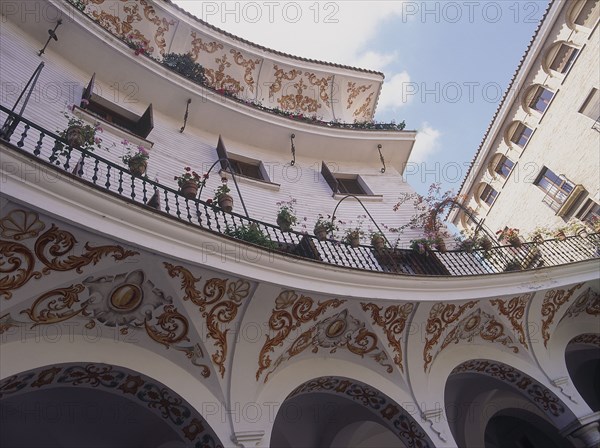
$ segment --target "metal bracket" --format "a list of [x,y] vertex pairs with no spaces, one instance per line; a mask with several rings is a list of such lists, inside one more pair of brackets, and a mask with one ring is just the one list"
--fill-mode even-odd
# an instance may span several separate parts
[[386,169],[385,162],[384,158],[381,152],[382,146],[381,144],[378,144],[377,148],[378,148],[380,159],[381,162],[383,166],[380,171],[382,174],[385,173]]
[[290,137],[291,143],[291,151],[293,159],[291,160],[290,165],[293,166],[295,165],[295,154],[296,152],[294,142],[295,135],[293,132]]
[[189,99],[187,101],[185,114],[184,117],[184,122],[182,127],[181,127],[179,132],[182,133],[185,129],[187,122],[189,110],[189,106],[192,101],[193,100]]
[[49,36],[47,41],[43,48],[39,51],[38,56],[40,56],[45,53],[45,50],[52,39],[53,39],[58,42],[58,36],[57,38],[56,32],[57,28],[62,24],[62,20],[60,18],[55,25],[54,29],[49,29],[48,32]]

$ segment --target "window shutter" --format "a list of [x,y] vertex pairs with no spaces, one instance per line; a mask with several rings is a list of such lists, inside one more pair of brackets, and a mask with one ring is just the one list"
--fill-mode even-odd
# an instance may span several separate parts
[[227,162],[223,159],[228,159],[227,151],[220,135],[216,149],[217,153],[219,159],[221,159],[220,163],[223,170],[228,170]]
[[[94,73],[88,84],[88,85],[84,91],[82,97],[82,103],[84,99],[85,100],[90,101],[92,96],[94,87],[95,79],[96,74]],[[80,104],[80,107],[85,108],[83,104]]]
[[136,125],[136,134],[144,138],[146,138],[153,128],[153,115],[152,104],[150,104],[145,113],[141,116]]
[[339,189],[338,182],[327,166],[325,162],[322,162],[322,164],[321,173],[333,192],[333,195],[337,193]]

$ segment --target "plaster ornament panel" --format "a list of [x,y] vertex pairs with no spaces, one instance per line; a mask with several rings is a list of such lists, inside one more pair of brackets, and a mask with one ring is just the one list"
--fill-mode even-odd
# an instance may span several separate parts
[[11,239],[17,241],[37,237],[41,231],[45,228],[45,224],[39,219],[39,215],[35,212],[18,209],[9,212],[4,218],[0,219],[0,235],[2,238]]
[[10,212],[0,220],[3,238],[8,238],[0,240],[0,255],[3,261],[0,265],[0,296],[7,300],[11,298],[14,292],[25,285],[32,279],[38,280],[53,272],[64,272],[73,270],[81,275],[85,266],[98,264],[102,259],[110,257],[115,261],[122,261],[139,254],[139,252],[128,250],[119,245],[112,245],[94,246],[87,242],[83,245],[83,251],[78,255],[74,255],[81,246],[73,234],[61,229],[53,222],[47,231],[37,236],[47,226],[36,213],[17,209]]
[[458,305],[450,303],[438,302],[431,307],[425,330],[426,330],[426,340],[423,350],[424,370],[426,373],[433,360],[433,357],[430,352],[438,343],[441,336],[445,332],[449,325],[455,322],[468,310],[473,308],[478,302],[478,300],[474,300]]
[[524,322],[527,306],[534,294],[530,293],[508,299],[494,299],[490,301],[490,304],[495,307],[498,313],[502,316],[508,319],[511,324],[513,332],[518,335],[519,341],[527,350],[528,349],[528,345],[526,341],[524,325],[526,325],[526,322]]
[[372,303],[360,303],[363,311],[370,313],[373,325],[376,325],[383,330],[387,338],[389,345],[393,350],[395,354],[394,359],[394,363],[399,367],[402,372],[404,371],[403,364],[403,357],[401,343],[407,320],[415,308],[414,303],[407,303],[389,306],[385,308]]
[[451,371],[451,375],[462,373],[476,373],[492,377],[510,385],[535,403],[550,419],[555,421],[565,413],[567,409],[558,397],[547,388],[528,375],[512,367],[502,363],[485,360],[472,360],[461,364]]
[[203,58],[200,54],[200,52],[211,54],[217,51],[223,49],[223,44],[219,42],[214,41],[210,41],[208,36],[200,35],[195,31],[191,31],[191,49],[190,53],[195,61],[202,64]]
[[544,298],[541,309],[542,321],[541,329],[544,345],[546,348],[551,335],[550,328],[554,321],[555,316],[562,306],[568,302],[575,291],[583,286],[583,282],[567,289],[558,289],[547,291]]
[[338,307],[346,301],[338,299],[331,299],[316,302],[310,297],[298,294],[292,290],[285,290],[280,293],[275,301],[275,307],[272,311],[268,324],[269,330],[265,343],[261,349],[258,360],[258,369],[256,373],[256,380],[258,381],[262,373],[273,365],[269,354],[274,352],[276,347],[281,347],[288,336],[302,325],[312,321],[316,321],[318,317],[322,316],[329,308],[333,309]]
[[343,349],[362,358],[366,356],[384,368],[387,373],[393,373],[393,366],[389,364],[387,354],[379,347],[377,336],[366,328],[365,323],[360,321],[349,314],[346,309],[319,322],[304,332],[290,344],[288,349],[277,358],[272,367],[266,374],[264,381],[266,383],[273,372],[282,364],[299,355],[308,349],[315,354],[321,349],[325,349],[331,354],[336,353],[338,349]]
[[302,384],[289,394],[286,400],[300,395],[314,393],[324,393],[341,396],[358,403],[367,409],[376,417],[376,421],[386,426],[401,439],[405,446],[412,448],[433,448],[434,444],[409,412],[390,398],[376,389],[357,381],[351,379],[334,377],[320,377]]
[[[119,4],[111,0],[81,0],[86,7],[83,11],[106,30],[118,36],[135,45],[141,45],[146,53],[154,56],[158,54],[162,55],[166,54],[167,39],[172,40],[174,33],[171,28],[175,28],[178,22],[172,18],[163,17],[157,13],[155,8],[146,0],[121,0]],[[151,43],[155,43],[156,49]]]
[[562,321],[567,318],[573,318],[578,316],[583,313],[592,316],[600,316],[600,295],[590,287],[587,290],[580,294],[567,310],[565,314],[560,321]]
[[92,329],[98,326],[113,328],[123,336],[133,332],[145,332],[150,340],[162,345],[166,348],[182,352],[191,364],[199,368],[201,376],[208,378],[211,372],[208,366],[202,363],[204,353],[198,336],[192,334],[188,319],[172,304],[172,298],[168,297],[151,282],[141,270],[111,276],[89,277],[80,284],[50,290],[36,298],[29,307],[20,311],[19,315],[26,317],[28,321],[14,319],[9,313],[0,318],[0,327],[5,331],[13,327],[29,325],[29,330],[41,325],[58,324],[76,318],[86,321],[85,328]]
[[87,364],[65,364],[43,367],[6,378],[0,382],[0,400],[10,397],[33,392],[43,389],[64,388],[69,387],[94,389],[120,396],[148,409],[167,423],[180,435],[182,440],[188,441],[194,446],[222,448],[220,441],[203,417],[189,404],[182,397],[160,383],[140,373],[121,367],[117,367],[105,364],[89,363]]
[[201,315],[205,320],[208,332],[207,337],[214,340],[214,350],[211,358],[223,378],[226,370],[225,365],[228,353],[228,343],[227,336],[230,330],[235,324],[239,309],[243,302],[250,294],[251,286],[248,281],[239,279],[235,280],[212,278],[206,281],[200,291],[195,285],[202,280],[197,278],[187,269],[181,266],[177,266],[164,262],[163,264],[171,278],[181,278],[180,288],[184,294],[183,301],[189,300],[198,307]]

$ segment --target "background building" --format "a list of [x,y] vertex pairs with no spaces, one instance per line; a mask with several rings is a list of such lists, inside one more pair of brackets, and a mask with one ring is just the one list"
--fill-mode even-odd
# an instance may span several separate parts
[[[581,220],[589,224],[600,215],[600,178],[598,170],[600,163],[600,78],[598,21],[600,14],[600,2],[592,0],[556,2],[549,8],[526,52],[475,156],[460,192],[464,202],[487,227],[495,231],[507,226],[520,229],[522,234],[530,233],[540,226],[555,229],[562,227],[571,219]],[[450,215],[451,220],[462,229],[473,228],[473,222],[456,208]]]
[[[344,228],[379,226],[395,227],[408,222],[415,212],[410,201],[394,212],[399,193],[413,193],[401,176],[416,136],[402,126],[371,123],[384,75],[379,73],[307,60],[265,49],[215,29],[165,1],[59,0],[2,2],[0,37],[1,118],[0,269],[0,439],[1,446],[316,447],[499,447],[503,446],[594,447],[599,443],[600,396],[598,234],[542,244],[447,252],[378,248],[364,235],[358,248],[340,240]],[[319,215],[331,214],[337,205],[341,229],[324,241],[311,235]],[[300,219],[292,232],[276,221],[278,203],[293,198]],[[232,191],[233,213],[210,203],[223,175]],[[149,152],[145,177],[121,158],[140,151]],[[196,170],[200,192],[186,196],[183,181]],[[546,20],[565,13],[563,2],[552,3]],[[423,229],[408,229],[400,245],[423,236]],[[79,120],[88,133],[81,134],[69,125]],[[203,77],[193,62],[204,66]]]

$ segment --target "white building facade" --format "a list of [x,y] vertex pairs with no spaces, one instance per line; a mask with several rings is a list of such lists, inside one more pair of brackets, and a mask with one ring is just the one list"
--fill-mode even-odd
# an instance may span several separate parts
[[[0,261],[0,442],[2,446],[315,447],[488,447],[517,446],[594,447],[600,442],[599,329],[598,234],[545,242],[544,249],[495,247],[488,251],[415,253],[405,248],[409,240],[423,236],[420,228],[407,231],[398,248],[372,246],[366,234],[357,248],[340,240],[343,228],[361,225],[364,231],[396,227],[408,221],[414,212],[409,204],[393,212],[399,194],[414,192],[401,176],[417,135],[402,125],[372,123],[383,74],[299,58],[260,47],[207,25],[166,1],[60,0],[3,2],[0,33],[1,122]],[[96,127],[94,138],[78,148],[66,133],[70,119]],[[290,232],[276,222],[278,203],[293,199],[299,221]],[[317,217],[334,213],[342,228],[324,240],[312,236]],[[144,174],[135,174],[121,157],[141,146],[150,154]],[[170,54],[187,55],[205,68],[202,83],[191,79],[190,59],[176,59],[188,69],[164,64]],[[222,185],[225,176],[235,205],[230,213],[215,205],[212,192]],[[175,178],[195,170],[203,189],[186,197]],[[505,272],[509,260],[520,264],[520,272]]]

